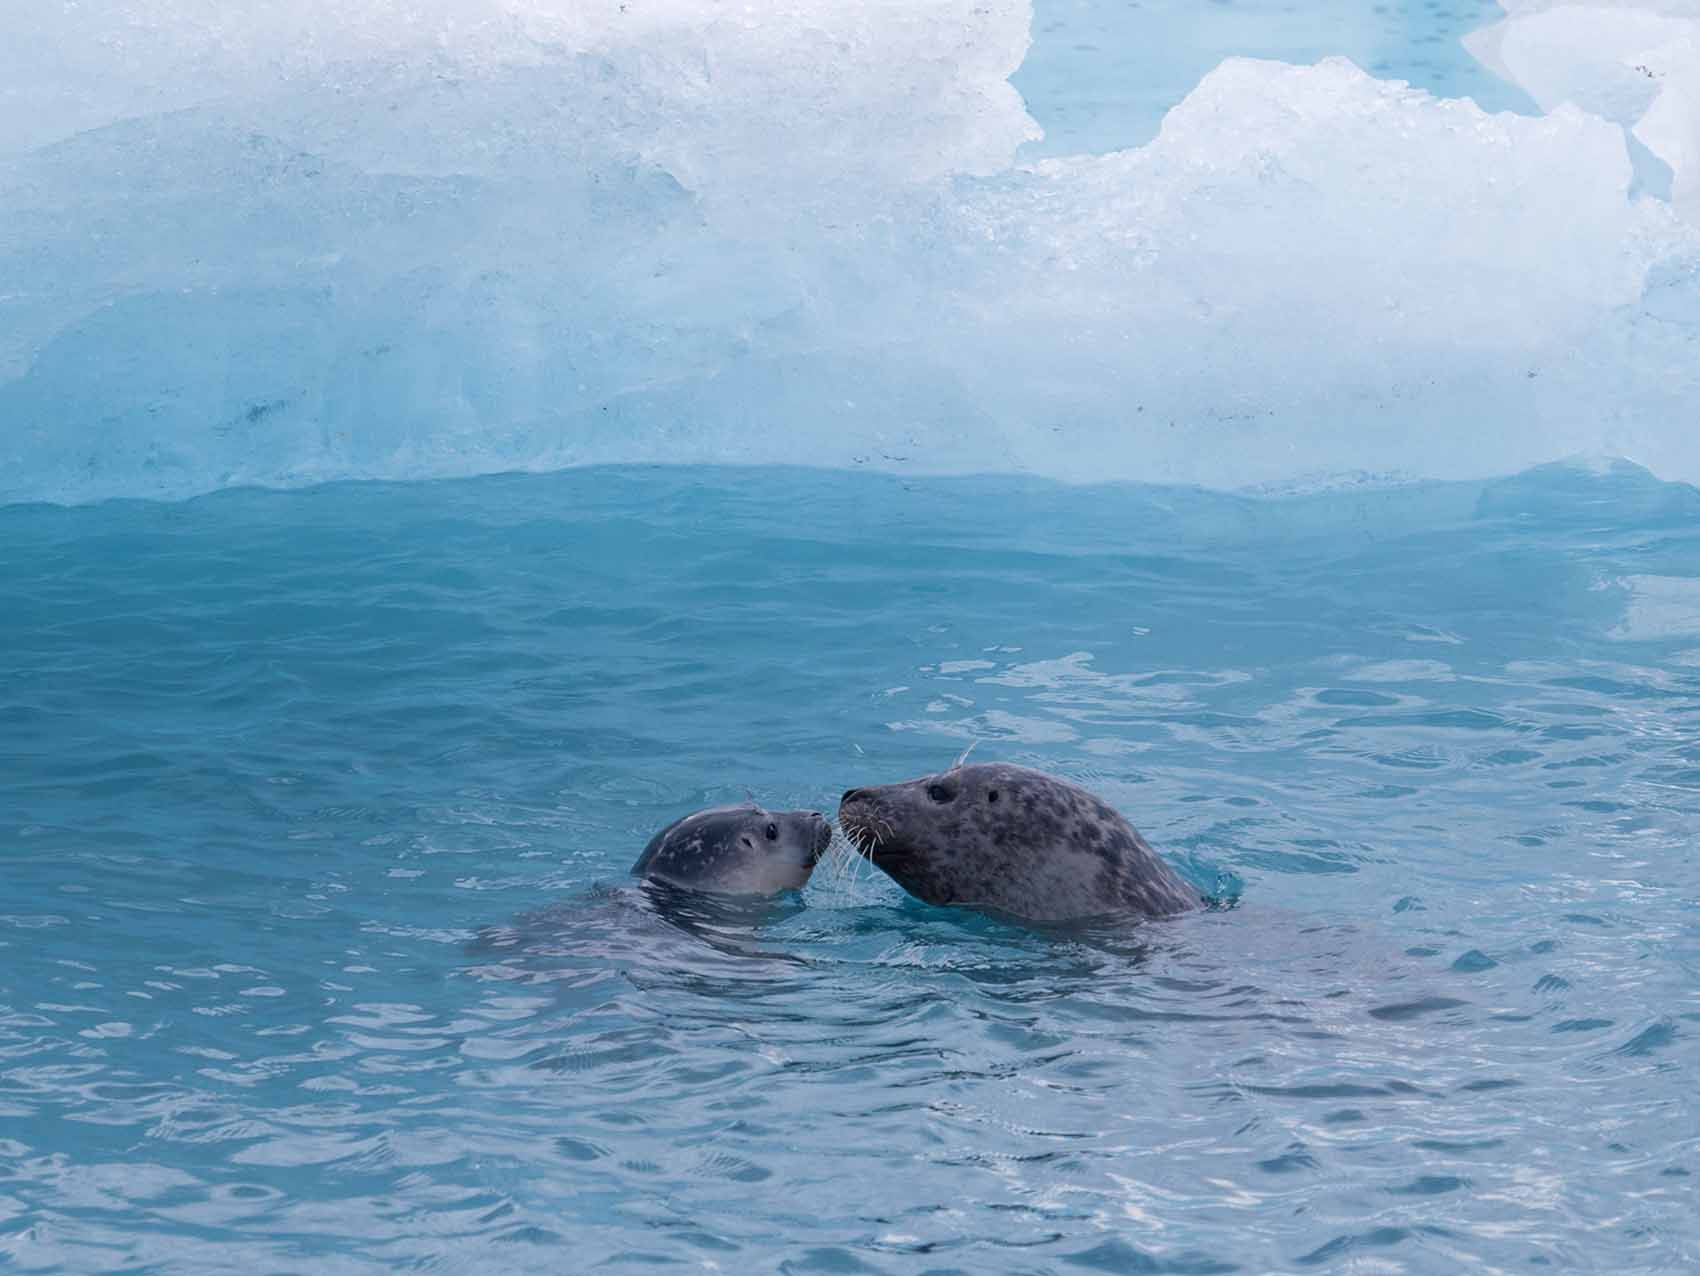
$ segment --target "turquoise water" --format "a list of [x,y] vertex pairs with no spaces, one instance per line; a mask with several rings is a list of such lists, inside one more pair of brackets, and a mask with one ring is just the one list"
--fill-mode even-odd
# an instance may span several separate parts
[[[753,469],[641,469],[216,495],[184,503],[0,509],[0,848],[0,1266],[27,1272],[750,1271],[947,1273],[1587,1270],[1682,1272],[1700,1262],[1692,1205],[1700,1135],[1692,1094],[1700,1027],[1700,493],[1625,467],[1262,501],[1176,490]],[[754,791],[771,805],[830,808],[843,787],[939,768],[973,738],[981,756],[1049,767],[1104,793],[1193,879],[1236,905],[1119,935],[1040,935],[924,907],[837,859],[766,919],[690,933],[649,912],[621,878],[653,829],[684,810]]]

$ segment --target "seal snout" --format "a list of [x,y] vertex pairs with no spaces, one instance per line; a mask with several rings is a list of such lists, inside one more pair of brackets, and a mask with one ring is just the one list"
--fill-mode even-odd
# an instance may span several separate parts
[[838,811],[839,823],[848,831],[858,824],[865,823],[873,804],[873,795],[868,789],[849,789],[843,794]]
[[833,833],[832,826],[822,812],[808,812],[807,817],[810,824],[810,852],[813,860],[818,861],[831,845]]
[[871,845],[877,840],[875,826],[878,822],[875,813],[876,797],[871,790],[863,788],[849,789],[843,795],[838,812],[838,821],[851,845],[861,854],[866,855]]

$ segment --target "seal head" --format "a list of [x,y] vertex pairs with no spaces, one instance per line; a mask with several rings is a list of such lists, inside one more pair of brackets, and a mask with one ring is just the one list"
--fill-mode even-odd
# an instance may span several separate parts
[[1200,906],[1202,898],[1108,805],[1081,787],[1039,771],[1002,762],[961,766],[901,783],[846,791],[839,810],[839,823],[858,850],[911,894],[928,903],[969,907],[1034,921],[1062,921],[1121,915],[1164,916]]
[[731,895],[764,896],[802,888],[831,841],[831,828],[822,813],[801,811],[770,812],[754,804],[714,808],[687,815],[656,834],[632,868],[635,876],[683,889]]

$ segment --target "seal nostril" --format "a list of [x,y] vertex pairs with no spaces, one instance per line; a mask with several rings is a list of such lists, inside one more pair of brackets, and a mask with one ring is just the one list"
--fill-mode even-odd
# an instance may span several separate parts
[[861,796],[863,792],[861,789],[853,789],[845,791],[841,801],[848,802]]

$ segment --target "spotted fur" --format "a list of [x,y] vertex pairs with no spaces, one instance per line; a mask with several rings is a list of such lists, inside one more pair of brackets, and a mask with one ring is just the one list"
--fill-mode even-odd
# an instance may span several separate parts
[[962,766],[902,783],[848,791],[839,807],[840,824],[861,853],[913,895],[929,903],[979,908],[1034,921],[1056,921],[1131,913],[1158,917],[1197,907],[1203,901],[1116,811],[1083,788],[1036,770],[1001,762]]

